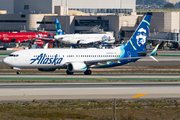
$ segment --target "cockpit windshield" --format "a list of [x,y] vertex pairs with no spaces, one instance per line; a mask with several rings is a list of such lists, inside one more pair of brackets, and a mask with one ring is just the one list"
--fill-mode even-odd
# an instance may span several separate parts
[[9,56],[16,57],[20,56],[17,54],[9,54]]

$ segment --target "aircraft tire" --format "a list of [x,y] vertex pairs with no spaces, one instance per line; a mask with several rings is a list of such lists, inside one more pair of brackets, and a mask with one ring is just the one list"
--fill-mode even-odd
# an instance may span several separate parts
[[21,72],[19,71],[16,72],[17,74],[21,74]]
[[67,69],[66,71],[67,75],[73,75],[74,72],[69,72]]
[[92,71],[91,73],[91,70],[87,70],[83,73],[86,75],[91,75]]

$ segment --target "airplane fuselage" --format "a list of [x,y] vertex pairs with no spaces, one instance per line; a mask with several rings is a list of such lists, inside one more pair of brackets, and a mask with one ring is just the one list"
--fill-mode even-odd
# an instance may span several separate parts
[[[11,42],[20,43],[23,41],[27,40],[31,40],[37,38],[38,38],[38,37],[37,33],[36,32],[20,32],[14,33],[2,32],[4,33],[0,33],[0,42],[7,43]],[[38,32],[39,36],[48,37],[53,35],[50,33],[43,32],[39,32],[39,34]]]
[[67,34],[63,35],[56,35],[55,38],[56,39],[60,41],[61,42],[68,44],[77,44],[77,43],[81,44],[85,44],[99,42],[105,42],[110,44],[115,42],[115,38],[111,35],[107,34]]
[[[104,60],[111,59],[115,59],[125,57],[138,57],[136,52],[131,53],[128,50],[128,53],[125,53],[125,50],[121,49],[118,49],[119,47],[115,49],[95,49],[97,48],[89,49],[41,49],[27,50],[17,51],[10,54],[10,56],[6,57],[3,61],[7,63],[8,63],[8,65],[12,67],[25,68],[66,68],[66,65],[70,62],[79,62],[92,61],[96,61],[106,59]],[[123,60],[121,61],[117,60],[106,62],[100,62],[97,64],[89,65],[89,67],[106,67],[115,66],[123,64],[125,64],[128,62],[135,61],[138,59],[131,59],[127,60]]]

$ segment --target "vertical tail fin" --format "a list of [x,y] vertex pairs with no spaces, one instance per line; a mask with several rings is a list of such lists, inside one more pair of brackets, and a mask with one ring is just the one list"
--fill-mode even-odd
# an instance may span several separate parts
[[38,38],[42,38],[41,37],[38,33],[37,31],[37,34]]
[[65,35],[58,20],[59,19],[55,19],[55,25],[56,31],[56,35]]
[[146,15],[143,19],[138,27],[134,33],[131,37],[127,44],[126,45],[126,49],[131,49],[139,51],[141,51],[145,50],[147,37],[148,35],[150,24],[152,13],[151,15],[150,13]]

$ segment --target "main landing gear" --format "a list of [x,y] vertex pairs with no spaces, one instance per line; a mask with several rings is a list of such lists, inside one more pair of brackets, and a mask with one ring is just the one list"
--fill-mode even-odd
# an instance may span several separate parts
[[21,74],[21,71],[18,71],[15,73],[20,74]]
[[73,75],[74,72],[69,72],[67,69],[66,71],[67,75]]
[[[92,71],[91,73],[91,70],[86,70],[84,73],[84,75],[91,75]],[[67,69],[66,71],[67,75],[73,75],[74,72],[69,72]]]
[[91,75],[92,71],[91,73],[91,70],[87,70],[83,73],[86,75]]

